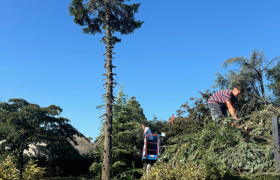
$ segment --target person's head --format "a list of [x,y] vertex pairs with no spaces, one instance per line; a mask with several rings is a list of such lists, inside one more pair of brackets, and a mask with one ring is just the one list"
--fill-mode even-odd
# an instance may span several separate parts
[[143,123],[142,126],[143,131],[146,127]]
[[232,94],[236,97],[241,94],[242,90],[242,87],[239,85],[235,85],[232,91]]

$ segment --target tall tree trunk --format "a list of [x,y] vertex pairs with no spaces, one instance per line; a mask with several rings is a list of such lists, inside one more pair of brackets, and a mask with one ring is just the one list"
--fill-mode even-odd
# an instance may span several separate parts
[[110,10],[111,9],[107,8],[106,19],[106,66],[105,66],[107,70],[106,73],[107,80],[106,85],[106,95],[105,93],[106,101],[106,108],[105,123],[105,127],[104,132],[105,130],[104,153],[103,163],[102,176],[102,180],[109,180],[111,179],[111,175],[112,169],[111,170],[112,158],[112,107],[114,98],[113,95],[113,84],[112,63],[112,37],[111,30],[109,26],[110,16]]
[[23,164],[23,152],[24,151],[20,152],[20,170],[19,179],[22,180]]

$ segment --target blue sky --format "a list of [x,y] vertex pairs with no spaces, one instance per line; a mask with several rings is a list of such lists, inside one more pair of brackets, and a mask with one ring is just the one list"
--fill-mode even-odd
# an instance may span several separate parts
[[[122,43],[116,45],[113,64],[117,66],[116,70],[118,86],[122,83],[124,92],[130,97],[135,96],[141,105],[147,118],[151,120],[154,114],[159,119],[167,120],[184,103],[192,97],[199,97],[198,91],[204,91],[213,87],[215,78],[214,73],[218,72],[225,73],[228,69],[222,69],[221,65],[224,60],[237,56],[243,56],[248,57],[253,49],[264,50],[269,60],[280,54],[280,0],[238,0],[234,1],[214,0],[199,0],[195,1],[177,0],[173,2],[165,0],[159,1],[144,0],[140,1],[132,0],[132,3],[142,3],[135,18],[146,22],[132,34],[126,36],[116,35],[122,39]],[[100,121],[99,117],[104,111],[96,109],[96,106],[103,104],[101,97],[105,92],[101,76],[105,71],[103,64],[105,48],[100,41],[102,34],[93,35],[83,34],[81,27],[73,22],[73,16],[69,15],[68,7],[71,0],[26,1],[14,0],[12,1],[1,1],[0,8],[0,94],[5,102],[12,98],[21,98],[44,107],[54,104],[63,108],[62,116],[71,120],[71,124],[87,137],[97,137],[99,133]],[[119,86],[114,89],[117,95]]]

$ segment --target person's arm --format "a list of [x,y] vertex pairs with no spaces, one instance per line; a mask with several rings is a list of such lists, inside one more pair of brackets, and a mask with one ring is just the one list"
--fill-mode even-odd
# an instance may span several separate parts
[[232,105],[235,113],[235,111],[236,103],[232,103]]
[[146,132],[145,130],[143,133],[143,138]]
[[237,118],[235,114],[235,110],[232,105],[230,101],[226,101],[227,106],[230,113],[233,118],[237,120]]

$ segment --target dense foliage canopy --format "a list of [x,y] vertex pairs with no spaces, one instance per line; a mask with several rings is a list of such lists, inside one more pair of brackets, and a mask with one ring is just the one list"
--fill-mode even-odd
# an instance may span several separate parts
[[80,136],[77,130],[72,127],[69,123],[68,119],[61,117],[56,117],[63,111],[59,106],[51,105],[47,107],[41,107],[36,104],[32,104],[23,99],[10,99],[8,103],[4,102],[0,103],[0,137],[3,141],[0,146],[1,146],[0,151],[3,159],[9,154],[12,154],[18,158],[20,166],[20,172],[22,172],[23,164],[23,151],[29,149],[29,145],[43,142],[47,144],[46,148],[50,151],[53,157],[74,155],[75,151],[73,147],[70,143],[71,140],[75,144],[77,144],[74,138],[74,135]]

